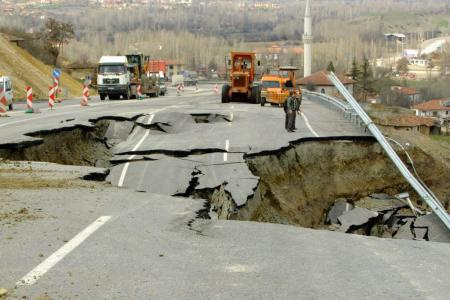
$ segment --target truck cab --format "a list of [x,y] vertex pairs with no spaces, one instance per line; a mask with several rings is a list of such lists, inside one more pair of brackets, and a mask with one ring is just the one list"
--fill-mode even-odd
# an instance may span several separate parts
[[0,74],[0,90],[3,90],[9,110],[13,110],[13,97],[12,82],[10,77],[2,76]]
[[128,68],[127,56],[103,56],[100,60],[98,67],[97,84],[98,90],[101,100],[105,100],[107,96],[111,99],[119,99],[122,95],[124,99],[131,99],[131,93],[130,85],[131,81],[131,75]]
[[264,75],[262,78],[261,103],[261,106],[263,106],[267,103],[282,105],[284,104],[289,95],[290,91],[296,92],[301,99],[302,95],[302,91],[297,84],[296,79],[296,73],[299,69],[295,67],[286,66],[280,68],[276,70],[272,70],[269,74]]

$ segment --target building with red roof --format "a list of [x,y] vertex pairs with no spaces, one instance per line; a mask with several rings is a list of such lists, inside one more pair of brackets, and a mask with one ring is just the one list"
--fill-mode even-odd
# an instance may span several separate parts
[[[330,96],[337,97],[342,97],[339,92],[334,85],[328,78],[328,71],[324,70],[312,74],[299,80],[299,84],[300,84],[302,88],[325,94]],[[355,81],[343,75],[338,75],[339,79],[350,92],[353,95]]]
[[415,105],[410,108],[416,110],[418,116],[435,117],[442,121],[450,119],[450,98],[445,99],[436,99],[425,102]]

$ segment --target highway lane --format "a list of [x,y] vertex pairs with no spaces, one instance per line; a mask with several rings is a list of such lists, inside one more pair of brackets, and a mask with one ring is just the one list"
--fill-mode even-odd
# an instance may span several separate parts
[[[238,103],[221,104],[218,96],[210,92],[200,93],[186,92],[184,96],[178,96],[140,101],[116,101],[85,108],[64,104],[56,111],[45,111],[37,115],[26,115],[18,112],[0,120],[0,143],[12,143],[17,137],[38,130],[51,130],[76,124],[88,124],[90,119],[108,116],[140,117],[134,122],[135,130],[128,138],[114,147],[112,160],[123,160],[111,170],[110,180],[116,186],[123,177],[123,189],[104,184],[92,184],[91,188],[19,190],[4,190],[1,195],[7,195],[9,207],[39,212],[37,218],[11,225],[0,222],[0,236],[5,237],[0,245],[0,286],[10,289],[13,298],[35,298],[46,294],[51,298],[129,298],[136,299],[249,298],[268,299],[317,298],[357,299],[366,298],[424,298],[445,299],[447,288],[445,279],[449,276],[448,245],[407,241],[384,240],[270,224],[211,220],[190,222],[204,205],[203,200],[171,196],[185,192],[194,176],[198,177],[198,189],[216,187],[226,181],[227,187],[237,204],[243,204],[258,181],[249,171],[244,161],[245,154],[277,150],[301,139],[364,136],[364,132],[337,113],[305,98],[302,117],[297,120],[297,132],[288,134],[284,129],[284,114],[280,108]],[[108,220],[94,231],[89,227],[100,218]],[[27,275],[37,270],[40,277],[27,283]],[[53,265],[55,255],[65,254]],[[209,123],[202,122],[207,115]]]
[[[33,299],[47,295],[50,299],[96,299],[100,298],[165,299],[191,299],[195,298],[218,299],[242,298],[279,299],[315,298],[352,299],[390,298],[397,299],[446,299],[448,288],[446,279],[449,275],[448,244],[380,239],[271,224],[212,220],[197,221],[192,231],[186,224],[204,204],[199,200],[164,196],[155,194],[137,193],[111,187],[103,187],[101,192],[88,189],[50,190],[46,189],[28,192],[8,191],[15,200],[11,205],[18,207],[25,205],[30,209],[39,208],[44,216],[30,222],[23,222],[13,226],[2,226],[1,233],[12,238],[3,241],[0,247],[2,255],[0,262],[0,285],[9,289],[12,299],[26,297]],[[101,216],[111,217],[108,221],[31,285],[14,285],[33,269],[70,241]],[[69,194],[80,194],[76,202],[66,199]]]

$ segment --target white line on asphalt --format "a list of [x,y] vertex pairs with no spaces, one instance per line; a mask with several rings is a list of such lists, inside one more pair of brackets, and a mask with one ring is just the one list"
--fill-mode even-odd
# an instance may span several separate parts
[[102,216],[95,221],[78,234],[71,240],[64,245],[31,271],[26,275],[18,282],[17,281],[16,286],[31,285],[35,283],[46,273],[67,255],[77,247],[91,235],[107,222],[112,216]]
[[228,140],[226,140],[225,144],[225,148],[226,152],[224,154],[224,160],[225,162],[228,161],[228,153],[230,145],[230,141]]
[[308,118],[306,116],[302,111],[301,114],[303,118],[305,121],[306,125],[312,134],[316,137],[320,137],[320,135],[314,130],[309,122]]
[[[118,187],[122,187],[128,170],[130,164],[131,163],[127,162],[122,170],[122,172],[120,178],[119,177]],[[132,150],[132,152],[136,151],[142,144],[147,138],[150,133],[150,129],[147,129],[144,135],[141,139],[135,146]],[[147,123],[147,125],[150,125],[152,122],[155,116],[155,114],[152,114],[149,119]],[[132,155],[127,159],[130,160],[131,160],[135,158],[136,156],[137,155]]]

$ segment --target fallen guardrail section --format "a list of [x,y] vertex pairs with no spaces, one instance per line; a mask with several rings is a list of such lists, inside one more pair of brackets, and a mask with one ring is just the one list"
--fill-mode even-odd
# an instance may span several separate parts
[[[416,191],[425,202],[446,226],[450,231],[450,216],[442,205],[438,198],[423,184],[412,174],[391,146],[382,133],[363,109],[356,100],[340,81],[334,73],[330,71],[328,77],[348,102],[352,109],[356,112],[363,123],[381,145],[386,153],[393,162],[404,177]],[[321,98],[325,101],[326,98]],[[335,107],[340,106],[336,104]]]

